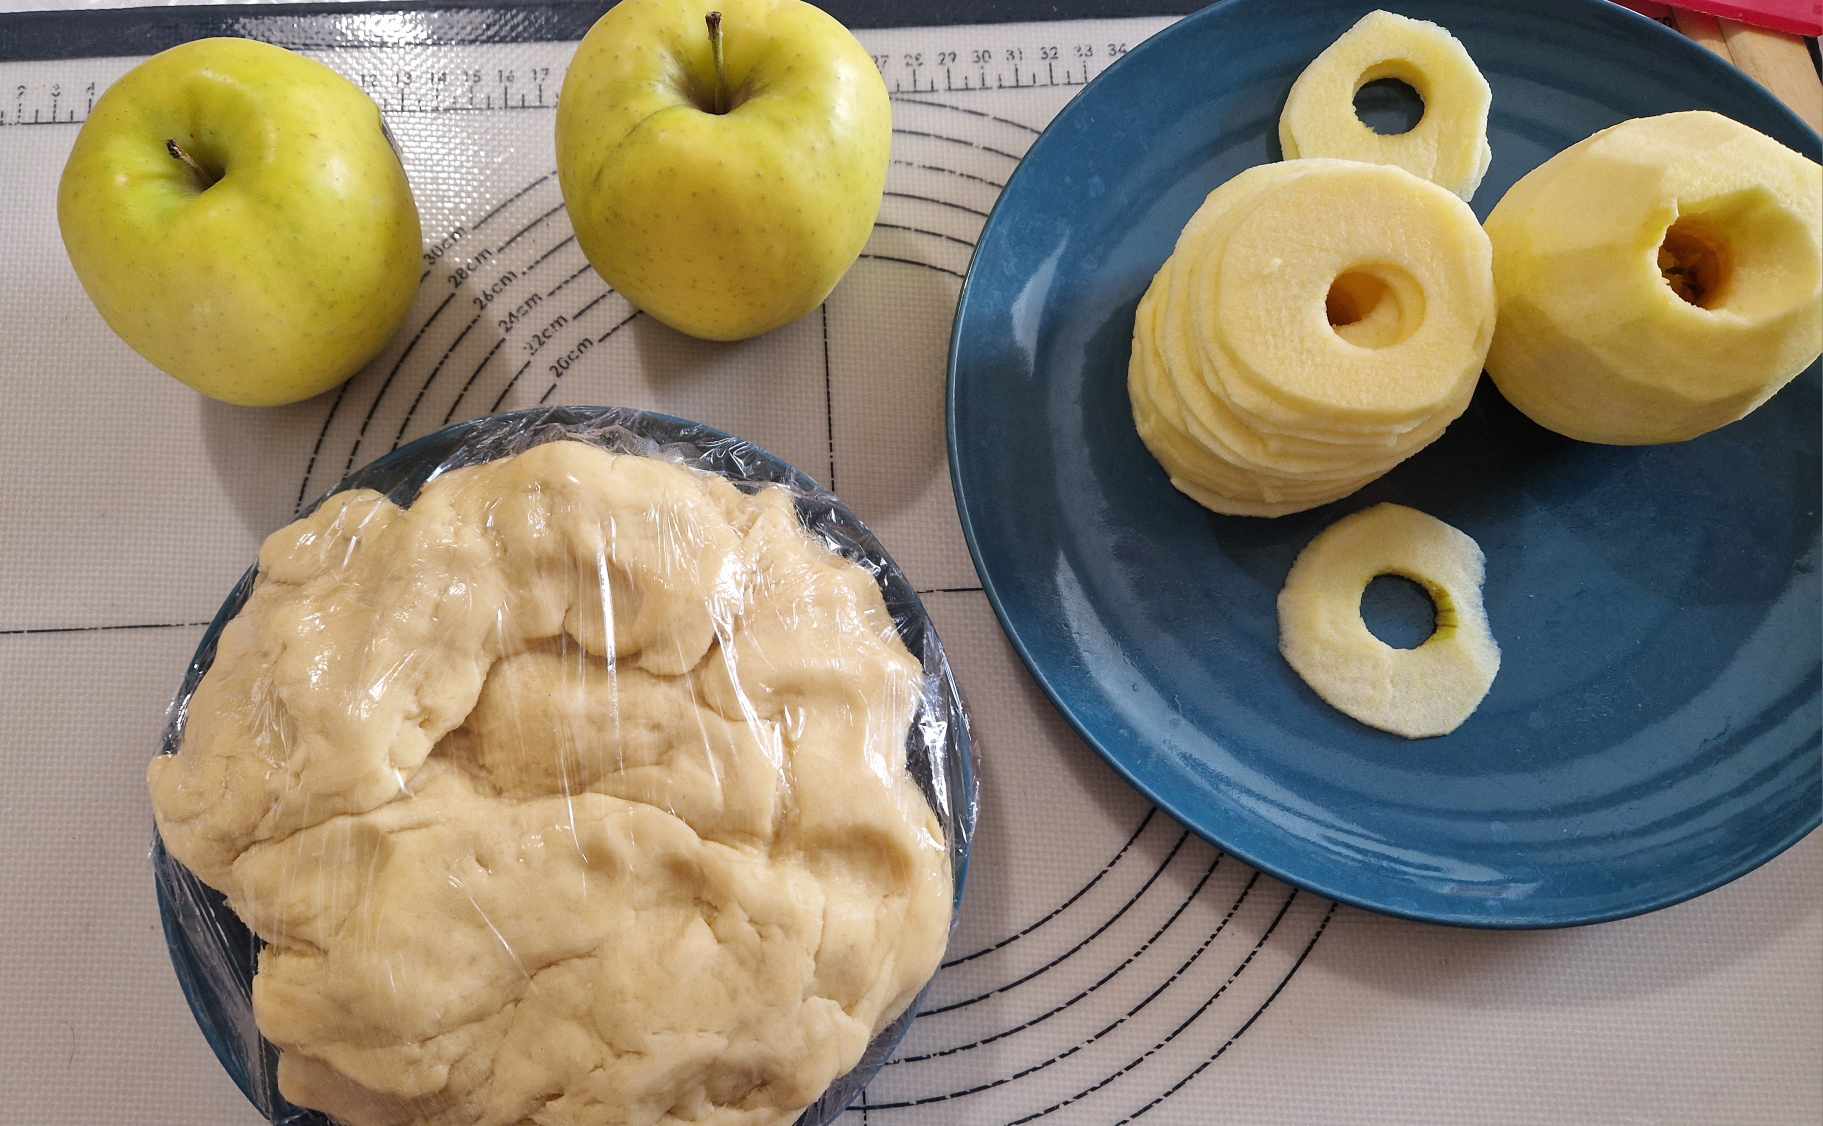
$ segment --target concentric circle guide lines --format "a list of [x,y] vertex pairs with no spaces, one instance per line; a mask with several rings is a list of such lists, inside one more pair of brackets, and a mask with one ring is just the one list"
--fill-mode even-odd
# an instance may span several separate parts
[[1145,882],[1112,914],[1063,953],[1011,982],[961,1000],[924,1009],[919,1014],[920,1018],[934,1017],[982,1002],[1010,991],[1031,981],[1060,964],[1085,947],[1122,919],[1164,873],[1189,839],[1188,831],[1180,833],[1170,850]]
[[[902,1109],[948,1101],[987,1091],[1022,1079],[1056,1065],[1097,1043],[1145,1010],[1191,969],[1220,936],[1248,898],[1261,877],[1254,872],[1221,921],[1165,980],[1124,1012],[1085,1039],[1058,1053],[1004,1077],[962,1089],[896,1102],[873,1101],[871,1105],[874,1110]],[[1256,950],[1270,935],[1270,929],[1256,945]],[[1229,977],[1229,985],[1238,974],[1238,970]]]
[[901,1056],[888,1061],[887,1066],[917,1063],[953,1055],[990,1044],[1031,1028],[1072,1007],[1098,990],[1116,977],[1153,946],[1182,915],[1214,874],[1222,858],[1219,852],[1190,892],[1147,940],[1094,983],[1058,1005],[1023,1023],[965,1044],[921,1054]]
[[[416,324],[372,396],[343,459],[344,476],[373,451],[365,444],[375,419],[387,409],[389,395],[402,371],[424,364],[426,374],[398,422],[393,437],[394,449],[414,433],[434,428],[420,413],[430,392],[468,339],[486,340],[472,330],[485,322],[487,306],[502,300],[526,303],[518,286],[551,261],[575,261],[569,273],[531,301],[538,306],[585,277],[600,301],[612,292],[590,272],[565,221],[552,169],[520,186],[457,233],[451,231],[443,244],[470,247],[495,221],[532,205],[526,200],[549,200],[500,242],[460,254],[456,271],[468,271],[422,321]],[[915,160],[901,158],[898,166],[913,172],[939,175],[980,187],[977,197],[1000,190],[1007,165],[1019,159],[1014,151],[931,128],[895,128],[900,140],[926,143],[939,153],[946,150],[978,153],[1003,167],[990,172],[942,164],[940,156]],[[972,253],[974,234],[987,212],[986,206],[923,191],[908,191],[889,185],[887,199],[917,202],[969,217],[965,235],[891,217],[879,224],[880,230],[934,240]],[[427,359],[418,353],[426,336],[440,330],[442,321],[469,280],[488,281],[490,269],[500,288],[490,284],[469,319],[436,357]],[[325,443],[337,426],[352,388],[370,381],[371,373],[339,389],[327,412],[298,490],[297,509],[334,483],[316,478]],[[864,250],[862,261],[923,269],[961,281],[966,256],[948,262],[896,248]],[[488,346],[442,417],[453,422],[473,388],[486,383],[488,366],[503,349],[505,332]],[[561,233],[519,268],[512,265],[507,252],[547,228]],[[490,413],[515,405],[509,400],[534,362],[529,359],[507,375],[489,407]],[[624,316],[600,336],[577,336],[590,350],[627,326],[632,310],[628,305]],[[550,402],[567,371],[555,374],[534,402]],[[559,312],[567,329],[594,305],[594,301],[573,312]],[[918,99],[908,104],[960,113],[964,110]],[[976,111],[968,116],[990,118],[1035,134],[1032,128]],[[427,267],[424,280],[432,283],[440,262]]]

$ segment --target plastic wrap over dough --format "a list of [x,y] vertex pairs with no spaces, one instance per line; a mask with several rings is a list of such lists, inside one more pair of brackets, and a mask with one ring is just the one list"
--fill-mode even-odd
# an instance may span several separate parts
[[953,890],[950,842],[906,763],[926,673],[902,642],[873,575],[806,532],[785,487],[744,492],[713,473],[562,439],[435,475],[407,509],[370,490],[340,493],[263,544],[258,579],[184,711],[180,753],[156,757],[148,774],[159,831],[169,852],[227,900],[264,944],[252,990],[257,1027],[281,1051],[277,1084],[287,1099],[354,1125],[788,1123],[859,1061],[876,1031],[900,1014],[935,971],[949,932]]

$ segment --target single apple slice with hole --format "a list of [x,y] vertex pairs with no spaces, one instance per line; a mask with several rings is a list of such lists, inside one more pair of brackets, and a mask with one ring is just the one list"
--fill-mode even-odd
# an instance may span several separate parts
[[[1326,702],[1361,723],[1411,739],[1440,736],[1458,728],[1486,698],[1501,661],[1482,602],[1485,556],[1472,538],[1434,517],[1401,505],[1380,504],[1337,521],[1312,540],[1294,562],[1278,598],[1281,653],[1291,667]],[[1401,576],[1421,585],[1433,603],[1436,624],[1432,635],[1413,649],[1396,649],[1372,635],[1361,614],[1361,600],[1369,582],[1382,575]]]
[[1685,441],[1745,416],[1817,359],[1823,340],[1823,167],[1728,117],[1701,110],[1625,121],[1565,150],[1513,186],[1488,219],[1500,310],[1488,371],[1509,401],[1541,425],[1581,440],[1613,445]]
[[[1441,25],[1380,10],[1368,13],[1313,60],[1294,82],[1278,125],[1284,159],[1331,157],[1394,165],[1436,183],[1465,200],[1471,199],[1492,161],[1486,133],[1492,91],[1462,44]],[[1363,86],[1387,78],[1409,86],[1423,102],[1423,114],[1413,129],[1397,134],[1379,134],[1359,118],[1353,101]]]

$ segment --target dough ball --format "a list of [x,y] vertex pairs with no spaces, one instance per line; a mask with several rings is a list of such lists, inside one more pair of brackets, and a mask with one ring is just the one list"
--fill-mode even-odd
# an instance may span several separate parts
[[256,585],[189,704],[182,748],[149,767],[155,814],[168,850],[227,899],[264,943],[252,1003],[260,1031],[280,1049],[279,1084],[286,1097],[355,1126],[580,1126],[789,1123],[846,1070],[934,973],[947,938],[953,884],[942,828],[905,766],[905,744],[922,695],[923,669],[901,644],[873,577],[807,535],[785,490],[746,494],[714,476],[569,440],[436,477],[408,509],[370,492],[346,492],[265,541]]

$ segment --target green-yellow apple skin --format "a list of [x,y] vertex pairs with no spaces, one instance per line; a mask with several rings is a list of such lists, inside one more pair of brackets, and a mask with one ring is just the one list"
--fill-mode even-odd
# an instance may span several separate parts
[[[237,405],[278,405],[308,398],[345,381],[378,353],[408,313],[419,281],[421,238],[418,211],[376,105],[361,90],[325,66],[280,48],[244,39],[220,38],[191,42],[160,53],[132,70],[101,96],[77,138],[59,185],[58,214],[62,237],[76,274],[108,325],[147,361],[206,395]],[[218,180],[209,185],[168,149],[170,140]]]
[[[890,151],[891,109],[884,83],[871,57],[840,22],[801,0],[624,0],[601,17],[578,47],[562,87],[556,122],[556,156],[562,193],[583,251],[603,278],[637,307],[682,332],[705,339],[732,340],[755,336],[794,320],[818,306],[854,262],[868,239],[881,203]],[[704,17],[713,10],[722,13],[727,111],[712,112],[717,78]]]

